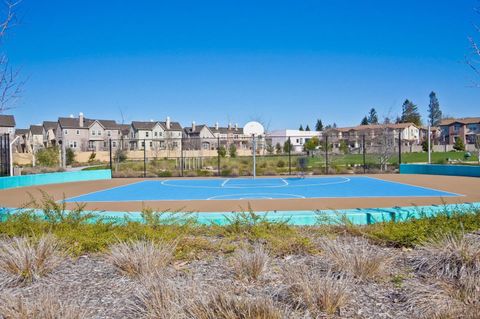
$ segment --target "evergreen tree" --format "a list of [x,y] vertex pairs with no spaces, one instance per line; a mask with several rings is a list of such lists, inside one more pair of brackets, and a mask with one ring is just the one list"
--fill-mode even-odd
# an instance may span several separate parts
[[323,128],[323,124],[321,120],[322,119],[317,119],[317,122],[315,128],[316,131],[323,131],[324,127]]
[[373,108],[372,108],[369,113],[368,118],[368,123],[371,124],[378,124],[378,116],[376,110]]
[[275,149],[277,154],[281,154],[282,152],[282,147],[280,143],[278,143],[275,145]]
[[362,120],[360,124],[363,125],[368,125],[369,123],[367,116],[365,116]]
[[305,129],[305,131],[310,131],[310,130],[308,123]]
[[416,124],[414,125],[420,126],[422,125],[421,116],[418,111],[418,107],[412,102],[407,99],[405,101],[402,106],[402,112],[401,121],[402,123],[406,123],[410,122]]
[[303,126],[304,125],[300,125],[299,130],[300,131],[304,131]]
[[439,102],[435,92],[432,91],[429,96],[430,97],[430,101],[428,109],[429,117],[429,124],[432,126],[438,126],[442,118],[442,111],[441,113]]
[[453,144],[453,149],[455,149],[457,151],[463,151],[465,150],[465,146],[462,138],[458,137],[456,140],[454,146]]
[[285,141],[283,148],[284,153],[289,153],[292,149],[292,145],[290,141],[290,139],[287,139],[289,140]]
[[391,122],[390,118],[388,117],[387,116],[384,120],[384,124],[390,124]]
[[337,124],[335,123],[333,123],[332,127],[335,128],[337,128]]

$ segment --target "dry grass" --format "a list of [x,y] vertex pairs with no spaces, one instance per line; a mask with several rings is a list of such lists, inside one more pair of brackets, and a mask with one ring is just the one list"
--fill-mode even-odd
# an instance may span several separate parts
[[389,274],[393,260],[393,256],[385,251],[377,249],[368,243],[368,241],[362,238],[350,237],[344,237],[344,238],[333,240],[326,238],[321,238],[319,245],[325,257],[332,263],[335,270],[345,272],[361,280],[381,279],[387,277]]
[[174,257],[174,253],[176,245],[171,243],[165,243],[165,242],[157,244],[151,241],[128,241],[126,242],[121,242],[112,246],[107,256],[107,259],[122,272],[132,277],[151,276],[161,274],[169,263],[170,264]]
[[255,280],[259,279],[265,270],[269,261],[270,257],[261,244],[256,244],[253,248],[253,252],[246,249],[240,249],[236,251],[233,260],[234,270],[238,278],[251,280]]
[[35,241],[26,237],[14,238],[10,240],[0,241],[0,283],[6,284],[25,283],[33,281],[49,273],[58,266],[63,259],[63,253],[59,243],[52,235],[44,235]]
[[144,286],[136,293],[135,298],[129,307],[128,316],[130,318],[163,319],[180,319],[185,318],[185,316],[181,303],[190,298],[186,295],[182,296],[178,288],[169,280],[163,277],[157,277],[150,280],[146,281]]
[[417,318],[440,319],[448,319],[461,318],[470,319],[479,318],[480,310],[480,301],[479,282],[477,277],[476,282],[469,286],[445,282],[440,282],[430,285],[415,285],[411,290],[406,304],[410,312]]
[[472,237],[468,237],[463,234],[451,234],[451,233],[434,238],[423,243],[423,245],[416,250],[411,259],[414,269],[422,274],[433,275],[449,278],[460,278],[467,272],[480,274],[480,239],[475,239]]
[[339,314],[340,310],[348,303],[349,297],[349,293],[352,282],[346,277],[340,277],[329,271],[325,276],[310,273],[306,267],[291,269],[284,270],[285,281],[289,284],[289,294],[292,298],[291,300],[295,305],[299,305],[307,308],[310,313],[314,318],[326,315]]
[[271,298],[243,298],[226,293],[212,293],[205,297],[200,297],[194,300],[187,308],[187,314],[189,318],[202,319],[275,319],[288,318],[287,314],[275,306]]
[[0,317],[4,319],[79,319],[88,318],[88,313],[80,307],[76,305],[68,304],[59,301],[57,297],[49,293],[42,293],[33,300],[28,300],[19,296],[13,296],[5,295],[0,297]]

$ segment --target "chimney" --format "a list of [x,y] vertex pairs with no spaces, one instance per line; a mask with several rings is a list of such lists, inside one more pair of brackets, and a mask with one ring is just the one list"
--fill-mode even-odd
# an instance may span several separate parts
[[195,121],[192,121],[192,132],[196,130],[196,125]]
[[238,123],[235,123],[235,131],[239,130],[238,129]]
[[84,116],[82,112],[80,112],[79,115],[79,127],[84,127]]
[[166,128],[169,129],[170,129],[170,123],[171,125],[170,119],[169,115],[168,117],[167,115],[166,122]]
[[217,121],[215,124],[215,129],[218,130],[219,128],[219,124]]
[[232,125],[229,121],[228,127],[229,131],[232,127]]

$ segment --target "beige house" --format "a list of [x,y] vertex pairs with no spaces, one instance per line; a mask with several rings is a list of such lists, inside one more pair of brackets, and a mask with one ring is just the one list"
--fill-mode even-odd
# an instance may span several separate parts
[[144,150],[143,149],[156,151],[163,150],[179,150],[181,147],[181,143],[183,134],[181,125],[177,122],[172,122],[168,116],[165,122],[153,121],[146,122],[140,121],[133,121],[131,125],[129,138],[130,140],[130,149],[133,150]]
[[183,147],[187,150],[214,150],[217,148],[218,140],[215,136],[212,131],[208,126],[204,124],[200,125],[196,125],[193,121],[191,127],[184,127],[184,143]]
[[441,121],[439,125],[440,129],[440,139],[442,143],[449,144],[454,144],[459,137],[466,145],[470,144],[474,145],[476,142],[477,136],[480,136],[480,117],[469,117],[467,118],[461,118],[445,119]]
[[15,138],[17,138],[14,144],[13,149],[15,152],[20,153],[25,153],[27,152],[28,140],[29,129],[16,129],[15,132]]
[[28,132],[27,141],[27,152],[34,152],[38,150],[39,149],[44,147],[44,137],[43,126],[41,125],[31,125]]
[[12,115],[0,115],[0,135],[9,134],[11,141],[14,137],[15,133],[15,125],[16,125],[14,116]]
[[123,128],[114,121],[110,120],[86,119],[81,112],[77,118],[72,117],[66,118],[59,118],[56,130],[55,129],[56,140],[59,145],[63,144],[68,148],[78,151],[107,151],[109,148],[109,140],[112,140],[112,148],[116,148],[119,147]]
[[227,127],[220,127],[218,122],[212,127],[210,129],[216,138],[219,138],[221,145],[228,148],[231,144],[235,144],[238,149],[249,149],[251,146],[251,138],[245,135],[242,128],[237,125],[239,124],[232,125],[230,122]]
[[56,131],[58,124],[58,122],[52,121],[44,121],[42,125],[43,127],[43,138],[44,146],[47,147],[55,146],[56,144]]

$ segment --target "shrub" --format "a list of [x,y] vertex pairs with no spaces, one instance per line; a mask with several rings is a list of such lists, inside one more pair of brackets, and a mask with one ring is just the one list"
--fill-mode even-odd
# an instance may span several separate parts
[[75,159],[75,154],[74,150],[70,148],[66,148],[65,153],[66,165],[72,165],[74,163]]
[[281,168],[285,167],[286,163],[285,165],[285,161],[281,160],[280,159],[277,163],[277,167],[280,168]]
[[90,163],[94,162],[96,157],[96,154],[93,150],[89,157],[88,162]]
[[40,291],[40,295],[36,294],[32,299],[26,299],[19,296],[7,295],[0,296],[0,317],[7,319],[20,319],[24,318],[47,319],[55,319],[59,318],[66,319],[81,319],[90,317],[87,311],[86,311],[77,305],[63,302],[61,302],[57,296],[47,292]]
[[212,293],[205,297],[196,298],[187,309],[187,313],[192,317],[198,319],[231,319],[235,318],[250,319],[259,319],[263,318],[274,319],[280,319],[285,317],[281,310],[275,307],[271,298],[243,298],[225,293]]
[[63,259],[62,257],[62,251],[58,242],[52,235],[45,235],[38,239],[38,241],[34,241],[26,237],[16,238],[0,242],[0,278],[7,284],[24,283],[36,280],[49,273],[57,267]]
[[170,171],[164,170],[166,171],[162,171],[158,172],[157,176],[160,177],[172,177],[172,172]]
[[60,162],[59,156],[59,149],[56,147],[50,147],[48,148],[44,148],[37,151],[36,156],[36,160],[38,164],[37,165],[50,167],[59,166]]
[[133,277],[147,276],[157,275],[162,272],[167,265],[173,260],[175,245],[173,244],[162,243],[156,244],[151,241],[129,241],[125,242],[121,242],[112,246],[108,255],[108,260],[116,267],[124,273]]
[[269,260],[269,257],[267,253],[264,249],[262,245],[257,244],[253,247],[253,251],[249,251],[245,249],[241,249],[237,251],[234,256],[234,270],[237,276],[242,279],[255,280],[259,279],[262,274],[266,268]]
[[329,315],[338,314],[341,308],[345,306],[348,302],[352,283],[347,277],[336,275],[329,271],[325,276],[310,273],[306,267],[301,268],[288,269],[283,272],[286,281],[288,285],[288,292],[291,297],[290,302],[292,302],[294,307],[299,306],[307,308],[314,318],[323,318],[325,313]]
[[235,158],[237,155],[237,146],[236,148],[235,144],[231,144],[229,147],[229,155],[231,158]]
[[465,150],[465,146],[462,138],[458,137],[455,141],[454,146],[453,144],[453,149],[457,151],[463,151]]
[[127,155],[125,151],[121,149],[117,149],[114,154],[114,161],[117,163],[125,162],[127,159]]
[[217,153],[220,157],[224,158],[225,157],[227,152],[224,146],[221,146],[217,148]]
[[377,279],[386,277],[392,264],[392,256],[382,250],[376,249],[365,240],[358,238],[349,237],[335,240],[325,238],[320,241],[320,249],[328,260],[333,263],[334,269],[345,272],[361,280]]

